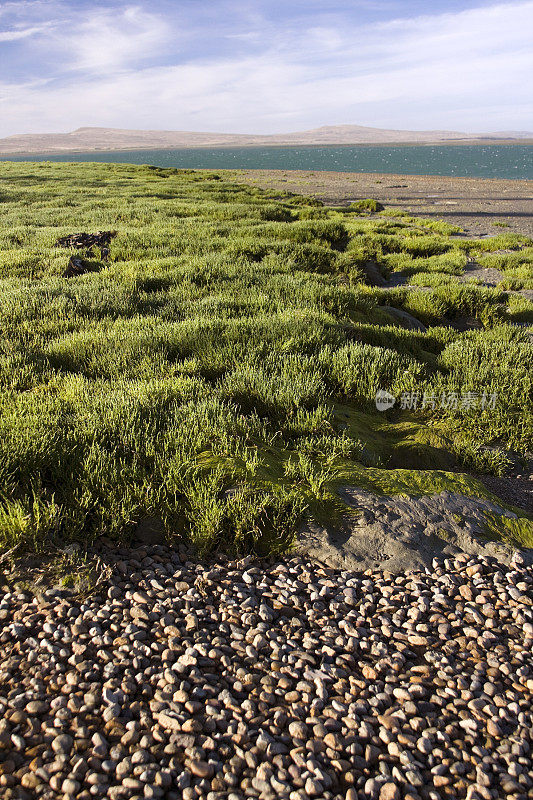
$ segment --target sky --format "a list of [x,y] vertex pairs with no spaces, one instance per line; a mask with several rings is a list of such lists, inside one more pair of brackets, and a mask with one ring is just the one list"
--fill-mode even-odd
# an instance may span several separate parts
[[0,137],[21,133],[67,132],[83,126],[248,133],[284,133],[326,125],[351,124],[410,130],[446,129],[472,132],[533,130],[533,0],[498,2],[442,0],[251,0],[152,0],[148,2],[98,2],[92,0],[0,0]]

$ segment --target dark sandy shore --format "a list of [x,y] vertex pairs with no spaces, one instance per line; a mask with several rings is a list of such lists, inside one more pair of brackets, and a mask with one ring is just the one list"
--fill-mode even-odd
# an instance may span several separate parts
[[388,207],[402,209],[421,216],[446,220],[463,228],[467,234],[474,236],[485,235],[495,235],[505,231],[501,224],[507,226],[510,231],[533,236],[533,180],[511,180],[369,173],[355,173],[270,170],[239,170],[228,172],[236,181],[271,189],[278,189],[316,197],[330,204],[342,204],[352,200],[370,197],[378,199]]

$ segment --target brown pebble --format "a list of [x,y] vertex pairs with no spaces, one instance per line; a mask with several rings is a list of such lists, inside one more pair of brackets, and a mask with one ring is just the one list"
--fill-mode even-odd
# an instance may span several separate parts
[[379,796],[379,800],[401,800],[401,796],[399,787],[395,784],[391,782],[386,782],[381,788]]
[[368,665],[364,665],[362,668],[362,673],[364,677],[370,680],[375,680],[377,677],[377,673],[375,669]]
[[[408,635],[408,644],[416,646],[423,646],[427,645],[427,639],[424,637],[416,634]],[[389,784],[385,784],[386,787]]]
[[198,777],[203,778],[211,778],[214,773],[214,769],[212,765],[204,761],[200,760],[194,760],[189,763],[188,767],[191,772]]

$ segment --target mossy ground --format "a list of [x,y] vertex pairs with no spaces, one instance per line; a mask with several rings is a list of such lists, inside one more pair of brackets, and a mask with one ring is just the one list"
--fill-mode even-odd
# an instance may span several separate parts
[[[488,259],[507,249],[513,283],[523,280],[533,242],[509,232],[481,242],[464,240],[448,223],[376,211],[370,206],[329,210],[316,201],[229,183],[218,174],[110,164],[5,163],[0,164],[0,482],[0,547],[40,551],[74,541],[88,542],[101,535],[125,541],[143,517],[161,517],[169,536],[188,536],[202,553],[221,545],[238,552],[287,549],[304,511],[329,514],[339,506],[334,487],[350,481],[377,491],[431,492],[444,488],[471,493],[482,488],[460,470],[504,471],[507,463],[506,447],[522,454],[532,447],[531,380],[533,361],[527,330],[532,304],[503,290],[457,284],[468,255]],[[376,412],[374,400],[377,389],[438,397],[470,393],[496,395],[495,407],[424,408]],[[98,251],[78,253],[95,270],[76,278],[61,278],[72,252],[54,245],[58,238],[79,231],[115,230],[107,262]],[[370,260],[386,275],[433,276],[430,290],[382,289],[365,285],[363,265]],[[405,310],[428,326],[427,332],[409,330],[387,313],[388,306]],[[478,327],[462,332],[453,328],[453,320],[467,315]]]

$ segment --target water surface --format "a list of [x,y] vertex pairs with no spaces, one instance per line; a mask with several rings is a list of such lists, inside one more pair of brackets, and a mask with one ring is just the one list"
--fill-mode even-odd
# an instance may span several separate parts
[[0,156],[0,160],[79,162],[90,161],[147,164],[163,167],[229,169],[271,169],[409,174],[514,179],[533,179],[533,145],[491,145],[415,146],[364,145],[352,146],[292,146],[238,147],[116,151],[17,156]]

